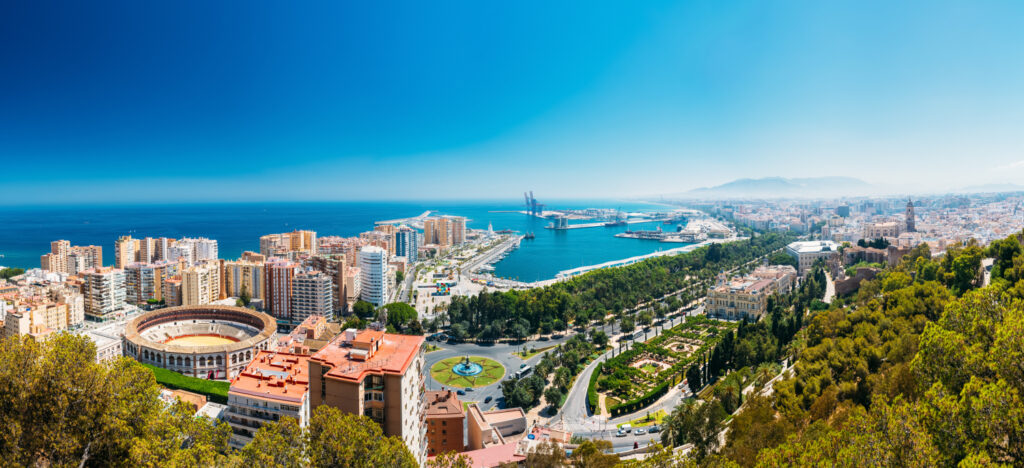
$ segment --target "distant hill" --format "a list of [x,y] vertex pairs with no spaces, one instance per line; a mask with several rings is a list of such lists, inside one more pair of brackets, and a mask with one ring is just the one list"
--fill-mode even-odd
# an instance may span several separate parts
[[872,185],[857,178],[836,176],[834,177],[795,178],[771,177],[752,179],[746,178],[711,187],[693,189],[681,195],[685,197],[698,198],[800,198],[867,195],[878,190]]
[[964,187],[955,191],[959,193],[991,193],[1014,192],[1024,191],[1024,185],[1021,185],[1009,183],[995,183],[993,184],[989,184]]

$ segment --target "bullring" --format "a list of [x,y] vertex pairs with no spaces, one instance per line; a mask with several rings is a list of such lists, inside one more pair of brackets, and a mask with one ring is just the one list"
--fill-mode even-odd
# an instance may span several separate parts
[[257,352],[271,347],[276,333],[276,321],[268,315],[240,307],[208,305],[165,308],[148,312],[137,317],[127,324],[124,336],[124,354],[142,362],[194,377],[218,379],[231,379],[243,370]]

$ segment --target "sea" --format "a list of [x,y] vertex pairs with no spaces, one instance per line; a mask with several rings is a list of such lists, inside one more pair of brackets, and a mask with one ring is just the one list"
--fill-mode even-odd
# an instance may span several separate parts
[[[258,251],[260,235],[299,229],[315,230],[319,236],[353,236],[373,228],[375,221],[414,217],[428,210],[441,214],[468,217],[467,226],[476,229],[512,230],[536,235],[534,239],[524,239],[519,247],[495,265],[495,275],[527,282],[553,278],[559,271],[685,246],[649,240],[617,238],[613,235],[626,230],[626,226],[576,229],[562,231],[545,229],[550,221],[511,211],[524,210],[522,199],[488,201],[342,202],[233,203],[213,204],[18,206],[0,206],[0,266],[32,268],[40,266],[40,256],[49,252],[50,240],[67,239],[74,245],[99,245],[103,247],[105,264],[114,262],[113,244],[117,237],[125,235],[136,237],[206,237],[217,240],[220,258],[237,258],[245,250]],[[665,211],[671,207],[652,203],[610,200],[542,200],[549,210],[599,208],[619,209],[625,212]],[[640,223],[627,226],[633,230],[654,229],[661,223]],[[676,226],[662,225],[663,230],[675,230]]]

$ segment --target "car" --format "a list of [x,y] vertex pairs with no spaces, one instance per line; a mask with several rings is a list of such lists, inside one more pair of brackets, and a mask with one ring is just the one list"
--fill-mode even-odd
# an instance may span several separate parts
[[464,390],[457,390],[457,394],[460,395],[464,395],[466,394]]
[[652,433],[656,433],[660,432],[660,426],[656,425],[652,425],[654,426],[651,426],[648,432],[654,434]]
[[626,432],[621,429],[619,429],[615,435],[615,437],[624,437],[626,436]]
[[485,398],[484,403],[489,403],[491,402],[493,398],[492,396],[489,396]]
[[628,433],[632,432],[632,428],[631,424],[626,423],[628,424],[623,424],[620,428],[620,430],[624,431],[627,433]]
[[635,435],[643,435],[647,433],[645,429],[643,428],[639,428],[635,431]]
[[465,390],[465,392],[472,392],[473,390],[473,388],[471,387],[466,387]]
[[526,363],[522,363],[519,367],[521,368],[519,369],[526,367],[527,365]]

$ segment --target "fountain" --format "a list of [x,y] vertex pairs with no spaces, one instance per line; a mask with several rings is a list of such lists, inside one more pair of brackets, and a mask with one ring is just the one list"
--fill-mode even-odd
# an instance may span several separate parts
[[462,362],[460,362],[453,367],[453,372],[461,376],[474,376],[480,374],[482,371],[482,366],[479,364],[470,362],[469,356],[467,355]]

